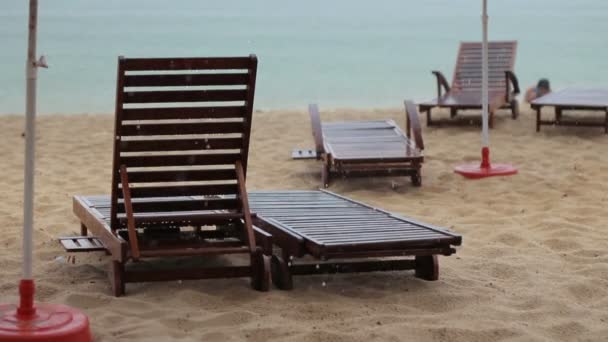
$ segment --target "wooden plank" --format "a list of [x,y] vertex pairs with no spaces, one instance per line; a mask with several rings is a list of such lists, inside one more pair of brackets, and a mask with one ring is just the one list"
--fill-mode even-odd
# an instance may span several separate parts
[[249,69],[252,65],[252,56],[247,57],[223,57],[201,58],[133,58],[125,59],[124,64],[124,70],[131,71],[144,71],[151,70],[155,71],[162,70],[196,70],[219,69]]
[[141,250],[141,257],[163,257],[186,256],[213,255],[236,254],[249,253],[247,246],[242,246],[240,247],[219,247],[215,248],[211,247],[199,248],[190,248],[186,249],[182,248],[170,249],[146,250]]
[[[241,153],[225,153],[223,154],[193,154],[175,155],[129,156],[120,156],[120,163],[125,165],[130,168],[135,167],[157,167],[180,166],[207,165],[232,165],[241,158]],[[174,181],[180,181],[177,177]]]
[[182,119],[194,119],[243,117],[246,110],[246,106],[208,106],[206,107],[176,107],[154,108],[129,108],[123,109],[123,113],[122,120],[149,120]]
[[[240,205],[237,199],[210,198],[205,200],[184,200],[176,199],[168,201],[142,202],[132,202],[134,213],[144,213],[182,211],[218,210],[235,210],[240,209]],[[124,213],[125,211],[124,203],[118,202],[118,213]]]
[[124,85],[126,87],[158,87],[181,86],[201,86],[224,85],[246,85],[248,81],[249,77],[248,73],[216,73],[212,74],[167,74],[145,75],[126,75]]
[[184,122],[182,123],[166,123],[144,124],[130,124],[121,126],[119,134],[125,136],[165,135],[220,134],[238,133],[242,134],[244,125],[243,122],[208,122],[200,123]]
[[224,89],[220,90],[190,90],[168,91],[126,91],[123,96],[123,103],[127,104],[140,103],[166,103],[189,102],[208,102],[231,101],[245,101],[247,97],[247,90],[243,89]]
[[290,270],[293,275],[329,274],[348,273],[356,273],[382,271],[410,270],[415,268],[415,264],[414,260],[409,259],[401,260],[379,260],[353,261],[333,263],[332,262],[322,263],[295,263],[290,266]]
[[210,169],[198,170],[194,169],[188,170],[175,170],[167,171],[142,169],[144,170],[128,170],[131,183],[152,182],[174,182],[178,181],[182,182],[197,181],[235,180],[236,180],[236,174],[234,169]]
[[[233,194],[237,193],[237,184],[211,184],[207,185],[174,186],[157,186],[151,187],[131,188],[131,194],[133,198],[144,197],[180,196],[193,196],[212,195]],[[118,194],[121,199],[123,194]]]
[[137,282],[168,281],[171,280],[188,280],[203,279],[226,278],[231,278],[248,277],[252,275],[252,266],[231,266],[229,267],[220,267],[193,269],[176,269],[157,271],[147,270],[131,270],[125,273],[125,281],[130,283]]
[[85,252],[106,251],[106,249],[103,245],[100,240],[95,237],[81,236],[73,236],[69,237],[61,237],[58,239],[59,241],[67,252]]
[[143,140],[122,140],[120,143],[121,152],[141,152],[164,151],[184,151],[226,149],[240,149],[242,146],[242,138],[238,137],[232,138],[221,138],[211,137],[209,138],[185,139],[165,139]]

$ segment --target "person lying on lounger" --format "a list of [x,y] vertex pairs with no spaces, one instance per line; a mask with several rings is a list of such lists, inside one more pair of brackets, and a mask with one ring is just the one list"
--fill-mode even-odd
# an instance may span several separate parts
[[543,78],[538,81],[537,86],[528,88],[525,95],[525,99],[528,103],[535,99],[545,95],[551,92],[549,80],[544,78]]

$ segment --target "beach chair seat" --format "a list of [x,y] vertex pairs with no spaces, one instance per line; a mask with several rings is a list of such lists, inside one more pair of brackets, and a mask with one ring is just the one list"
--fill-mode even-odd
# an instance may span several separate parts
[[[257,58],[253,55],[247,57],[207,58],[119,58],[111,194],[107,196],[75,196],[74,211],[82,223],[81,231],[85,236],[89,232],[102,243],[112,259],[111,279],[115,296],[124,295],[125,283],[176,279],[180,280],[225,277],[250,277],[254,289],[267,290],[269,285],[270,236],[253,228],[245,184],[257,65]],[[243,254],[250,256],[247,265],[208,268],[157,270],[130,269],[126,263],[146,258],[222,255]]]
[[406,119],[406,133],[403,132],[393,120],[348,121],[344,122],[321,122],[318,106],[314,104],[309,105],[309,110],[317,158],[322,160],[322,183],[325,188],[329,186],[331,176],[335,174],[343,176],[370,176],[374,175],[395,176],[410,176],[413,184],[417,186],[421,186],[421,168],[424,158],[423,153],[424,145],[416,107],[413,102],[405,101]]
[[[451,118],[456,116],[460,110],[482,109],[482,42],[461,42],[451,85],[440,71],[433,71],[437,81],[437,98],[419,104],[420,112],[427,114],[427,126],[438,124],[438,122],[433,121],[431,113],[433,108],[449,108]],[[489,71],[488,75],[489,127],[493,127],[495,111],[499,109],[510,109],[514,120],[519,116],[519,106],[516,97],[520,92],[518,80],[514,72],[514,67],[517,48],[517,41],[490,41],[488,45]]]
[[383,271],[414,269],[417,276],[427,280],[438,280],[438,255],[450,255],[456,252],[454,247],[461,244],[462,237],[445,229],[437,227],[376,208],[367,205],[325,190],[319,191],[255,191],[249,193],[251,208],[257,214],[254,220],[257,226],[272,235],[273,243],[280,247],[280,252],[272,257],[272,281],[279,289],[291,289],[293,285],[292,275]]

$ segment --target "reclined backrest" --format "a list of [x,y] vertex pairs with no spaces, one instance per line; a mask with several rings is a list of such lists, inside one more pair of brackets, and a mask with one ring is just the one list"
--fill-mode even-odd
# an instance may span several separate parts
[[[471,90],[472,91],[481,91],[482,75],[482,42],[462,42],[460,46],[453,77],[452,86],[453,91]],[[504,90],[506,86],[506,82],[505,71],[513,71],[515,60],[517,45],[517,41],[492,41],[488,43],[489,72],[488,77],[489,90]]]
[[[149,58],[135,59],[119,57],[118,72],[112,179],[111,226],[113,230],[124,227],[124,206],[122,198],[120,167],[126,165],[134,213],[152,213],[160,217],[176,212],[225,210],[240,213],[235,165],[239,160],[246,173],[258,58],[254,54],[246,57],[208,58]],[[188,219],[181,214],[176,222],[150,222],[159,225],[188,225]]]

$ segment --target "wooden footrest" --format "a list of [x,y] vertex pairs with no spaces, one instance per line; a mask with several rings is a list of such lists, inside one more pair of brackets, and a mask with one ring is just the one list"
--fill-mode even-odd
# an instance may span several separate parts
[[85,252],[106,251],[106,248],[103,244],[97,237],[81,236],[74,236],[70,237],[60,237],[59,241],[67,252]]

